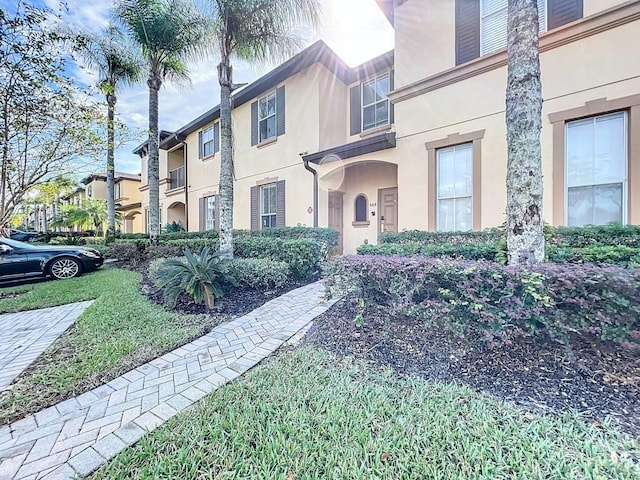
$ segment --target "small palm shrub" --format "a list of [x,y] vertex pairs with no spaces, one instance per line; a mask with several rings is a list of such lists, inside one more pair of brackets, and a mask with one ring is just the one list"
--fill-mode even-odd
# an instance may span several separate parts
[[175,306],[181,293],[187,294],[198,304],[204,303],[208,309],[213,308],[215,300],[223,295],[222,284],[227,282],[235,285],[235,279],[229,274],[225,265],[226,261],[220,255],[218,251],[214,253],[208,248],[204,248],[200,254],[193,253],[189,248],[184,251],[184,258],[177,258],[168,259],[163,263],[163,267],[154,272],[156,285],[162,290],[165,304],[171,307]]

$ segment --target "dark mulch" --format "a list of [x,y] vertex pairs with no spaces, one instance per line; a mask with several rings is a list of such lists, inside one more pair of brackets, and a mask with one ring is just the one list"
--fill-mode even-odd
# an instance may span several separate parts
[[359,307],[352,301],[342,300],[316,320],[305,341],[342,356],[354,356],[376,366],[390,367],[402,374],[411,374],[438,381],[465,384],[475,389],[515,403],[528,410],[540,413],[554,413],[571,410],[579,411],[597,425],[608,416],[619,429],[640,437],[640,355],[625,351],[612,344],[600,345],[600,349],[585,342],[570,345],[572,353],[558,343],[542,339],[531,339],[498,349],[489,349],[476,342],[454,336],[441,329],[427,327],[421,322],[408,318],[392,319],[381,310],[368,309],[363,316],[364,324],[357,328],[355,320]]
[[[218,317],[216,324],[244,315],[261,306],[265,303],[292,290],[303,286],[315,281],[320,277],[318,273],[309,278],[289,281],[280,287],[269,290],[233,289],[224,292],[224,296],[216,301],[213,309],[207,309],[204,304],[198,304],[185,294],[180,296],[174,310],[187,314],[205,314]],[[157,289],[147,274],[148,264],[138,264],[135,269],[143,275],[141,290],[151,301],[164,306],[162,292]]]

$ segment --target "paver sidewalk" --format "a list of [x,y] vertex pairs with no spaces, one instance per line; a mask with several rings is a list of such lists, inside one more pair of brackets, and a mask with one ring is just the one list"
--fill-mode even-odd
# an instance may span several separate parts
[[93,301],[86,301],[61,306],[0,315],[0,392],[10,385],[15,378],[29,365],[56,339],[90,306]]
[[320,281],[292,291],[233,321],[219,326],[206,335],[190,343],[129,372],[100,387],[9,425],[0,428],[0,479],[66,479],[76,475],[86,476],[126,447],[217,388],[242,374],[274,351],[308,323],[336,302],[324,300],[324,287]]

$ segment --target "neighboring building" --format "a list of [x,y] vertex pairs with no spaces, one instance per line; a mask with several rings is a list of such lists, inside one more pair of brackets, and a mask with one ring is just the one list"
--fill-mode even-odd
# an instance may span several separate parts
[[[256,229],[284,225],[330,226],[342,232],[343,252],[351,253],[363,242],[376,243],[379,232],[407,229],[440,230],[478,230],[503,224],[506,201],[506,130],[504,116],[506,77],[506,0],[377,0],[395,28],[396,49],[356,68],[349,68],[321,41],[234,94],[233,113],[235,178],[234,227]],[[640,1],[592,0],[539,0],[542,32],[540,42],[544,105],[542,140],[545,220],[556,225],[618,222],[640,224],[640,60],[621,53],[640,30]],[[163,131],[160,156],[161,218],[167,222],[180,220],[189,231],[218,228],[219,107],[214,108],[173,133]],[[146,189],[146,144],[134,151],[142,157],[142,208],[148,208]],[[313,186],[317,174],[317,197]]]
[[[140,184],[141,184],[141,175],[121,172],[115,172],[114,194],[116,210],[121,216],[121,224],[120,228],[123,233],[139,233],[143,231]],[[84,200],[93,199],[107,200],[106,174],[92,174],[83,179],[80,186],[72,192],[61,199],[61,206],[71,205],[80,206]]]

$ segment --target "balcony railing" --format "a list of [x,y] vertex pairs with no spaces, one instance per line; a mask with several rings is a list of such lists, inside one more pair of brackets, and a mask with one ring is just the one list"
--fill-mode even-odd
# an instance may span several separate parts
[[180,188],[185,186],[185,167],[183,166],[169,172],[169,190]]

